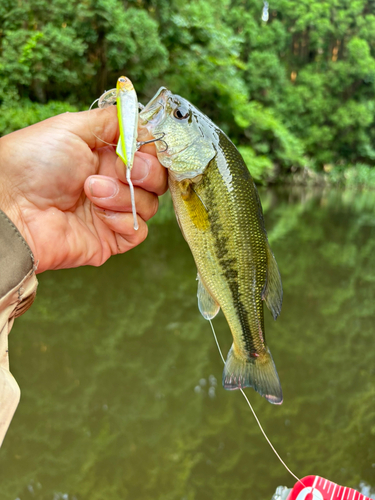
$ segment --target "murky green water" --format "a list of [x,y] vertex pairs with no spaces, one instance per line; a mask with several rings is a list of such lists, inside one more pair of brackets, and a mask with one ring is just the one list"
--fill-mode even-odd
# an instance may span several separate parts
[[[278,485],[295,484],[268,447],[240,393],[224,391],[221,386],[222,365],[208,324],[199,314],[196,303],[196,275],[193,260],[175,222],[162,209],[158,221],[151,226],[148,240],[135,251],[111,259],[105,266],[41,274],[37,300],[27,314],[18,320],[10,336],[11,367],[22,389],[22,399],[0,454],[0,500],[58,499],[97,500],[193,500],[269,500]],[[284,287],[283,311],[276,323],[266,311],[266,332],[284,390],[283,406],[272,406],[250,389],[248,394],[265,428],[278,451],[297,475],[317,474],[349,486],[375,491],[375,197],[374,193],[337,192],[316,193],[286,190],[262,192],[268,232],[282,275]],[[230,334],[222,314],[214,321],[225,355],[230,346]]]

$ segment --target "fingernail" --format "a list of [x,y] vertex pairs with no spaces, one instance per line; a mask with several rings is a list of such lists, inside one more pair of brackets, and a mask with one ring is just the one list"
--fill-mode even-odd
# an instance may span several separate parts
[[131,174],[132,181],[133,180],[135,180],[139,182],[144,180],[148,175],[150,171],[151,166],[151,162],[148,160],[140,156],[137,156],[137,160],[134,164]]
[[89,182],[89,188],[92,196],[99,198],[110,198],[114,196],[118,193],[119,188],[117,183],[113,180],[109,178],[103,179],[105,178],[92,177]]

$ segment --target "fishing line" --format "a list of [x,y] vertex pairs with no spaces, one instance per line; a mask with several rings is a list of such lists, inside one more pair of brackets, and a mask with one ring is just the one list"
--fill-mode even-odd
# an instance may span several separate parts
[[[257,423],[261,431],[267,442],[276,456],[284,467],[291,475],[294,478],[299,482],[305,486],[301,480],[292,472],[282,459],[266,434],[253,408],[248,398],[241,388],[240,391],[244,397]],[[225,360],[222,353],[213,325],[211,319],[209,320],[214,337],[219,353],[224,364],[225,364]]]
[[[91,121],[89,118],[89,125],[91,133],[99,140],[106,144],[110,146],[112,146],[116,147],[116,144],[109,143],[106,141],[97,136],[92,129],[91,125]],[[100,98],[94,100],[92,104],[90,106],[88,112],[92,111],[92,108],[94,104],[100,100]],[[99,109],[104,109],[102,108],[101,108]]]

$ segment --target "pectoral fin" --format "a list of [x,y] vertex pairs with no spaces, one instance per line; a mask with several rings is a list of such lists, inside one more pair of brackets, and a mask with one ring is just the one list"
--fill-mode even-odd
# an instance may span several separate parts
[[206,230],[209,226],[209,219],[207,210],[204,204],[201,199],[197,194],[192,184],[192,180],[185,180],[180,182],[181,196],[185,204],[188,211],[190,217],[193,223],[198,229],[202,230]]
[[220,309],[219,304],[215,300],[209,293],[204,286],[198,273],[197,279],[198,281],[198,289],[197,293],[199,310],[204,318],[208,320],[212,319],[216,316]]
[[283,291],[281,279],[276,260],[267,241],[266,247],[267,253],[267,273],[266,282],[262,294],[262,299],[265,300],[267,306],[271,312],[275,321],[281,311],[283,295]]

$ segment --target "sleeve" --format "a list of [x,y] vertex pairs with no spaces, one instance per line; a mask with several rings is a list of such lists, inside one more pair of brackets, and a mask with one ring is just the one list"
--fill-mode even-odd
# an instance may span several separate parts
[[0,447],[20,399],[20,388],[9,370],[8,335],[13,325],[14,319],[24,313],[32,304],[34,300],[38,283],[35,273],[36,268],[32,252],[18,230],[9,218],[0,209]]

